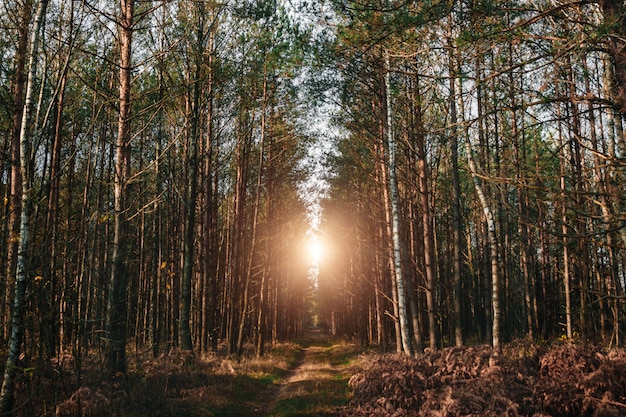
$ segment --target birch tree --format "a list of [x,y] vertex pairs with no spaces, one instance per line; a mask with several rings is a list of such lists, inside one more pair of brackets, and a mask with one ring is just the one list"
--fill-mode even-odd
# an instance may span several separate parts
[[390,193],[389,195],[391,207],[392,236],[394,259],[394,268],[395,284],[397,288],[397,300],[403,351],[406,355],[413,356],[413,350],[410,337],[404,279],[402,268],[402,251],[398,194],[395,160],[396,147],[393,128],[393,116],[390,74],[391,72],[389,54],[385,51],[385,71],[386,100],[387,116],[386,123],[388,146],[388,164]]
[[0,393],[0,414],[10,414],[13,406],[13,385],[20,354],[20,349],[24,332],[24,323],[26,299],[26,291],[29,278],[35,278],[29,267],[31,236],[30,226],[33,201],[33,173],[31,169],[33,133],[31,122],[33,100],[37,71],[39,39],[49,0],[40,0],[37,5],[34,24],[31,30],[31,37],[28,55],[28,71],[19,139],[20,147],[20,167],[22,184],[21,203],[22,208],[20,220],[20,230],[15,278],[15,293],[13,298],[11,318],[11,330],[9,342],[9,350],[6,362],[2,386]]

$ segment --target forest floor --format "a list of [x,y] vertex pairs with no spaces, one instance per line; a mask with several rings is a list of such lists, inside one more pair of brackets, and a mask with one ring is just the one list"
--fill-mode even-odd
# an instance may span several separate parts
[[626,417],[626,354],[624,350],[605,349],[579,341],[575,343],[561,341],[549,346],[541,346],[528,341],[519,340],[508,344],[496,356],[491,346],[451,347],[410,358],[393,355],[380,355],[366,371],[355,374],[348,383],[355,390],[349,407],[344,410],[343,417],[463,417],[467,416],[506,417],[522,416],[539,417]]
[[[352,391],[347,382],[356,373],[365,369],[365,364],[371,362],[360,346],[335,339],[318,329],[309,329],[301,338],[293,342],[281,344],[262,357],[244,356],[238,359],[215,355],[199,358],[188,352],[175,351],[155,359],[132,359],[127,377],[113,382],[98,379],[97,375],[84,376],[80,388],[55,395],[67,398],[52,409],[48,403],[49,412],[28,414],[42,416],[103,416],[206,417],[290,417],[339,416],[349,402]],[[67,381],[73,379],[68,375]]]
[[262,415],[275,417],[292,416],[310,417],[319,416],[337,416],[350,399],[352,393],[347,383],[353,374],[363,369],[364,356],[360,356],[362,349],[352,344],[331,342],[328,335],[318,330],[313,330],[306,333],[305,337],[299,341],[300,349],[298,360],[285,379],[280,382],[279,387],[264,411]]
[[316,417],[334,416],[351,417],[404,416],[411,417],[518,416],[541,417],[611,417],[626,416],[626,351],[602,348],[584,343],[556,342],[550,346],[519,340],[505,345],[497,357],[490,346],[450,347],[413,358],[367,350],[354,344],[333,339],[319,329],[310,329],[297,341],[278,345],[260,358],[245,355],[238,359],[222,355],[199,356],[183,351],[174,351],[156,358],[131,355],[128,373],[112,381],[104,377],[97,362],[83,361],[79,380],[72,355],[60,356],[55,364],[55,371],[46,377],[35,370],[23,371],[18,415],[25,416],[216,417],[238,416],[245,417]]

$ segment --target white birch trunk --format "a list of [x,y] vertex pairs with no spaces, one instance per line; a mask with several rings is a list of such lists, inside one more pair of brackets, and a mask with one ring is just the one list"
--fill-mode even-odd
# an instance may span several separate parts
[[21,197],[22,207],[20,222],[20,237],[18,247],[15,290],[11,320],[11,332],[9,342],[9,351],[6,363],[2,387],[0,393],[0,414],[9,414],[13,405],[14,379],[20,353],[21,343],[24,332],[24,313],[26,289],[28,278],[27,262],[28,248],[30,241],[30,223],[31,203],[30,199],[31,189],[31,174],[28,169],[31,158],[31,135],[29,122],[31,111],[34,85],[37,69],[37,60],[39,33],[47,8],[48,0],[41,0],[38,4],[30,43],[27,85],[20,133],[20,166],[22,174],[22,193]]
[[388,169],[389,169],[390,194],[392,229],[392,235],[394,259],[394,273],[398,296],[398,310],[403,350],[406,355],[413,356],[413,351],[410,339],[409,332],[404,281],[402,270],[400,233],[399,226],[398,193],[395,162],[395,142],[392,124],[391,90],[390,85],[390,66],[388,53],[385,53],[385,64],[386,68],[385,77],[386,94],[387,116],[387,134],[389,153]]
[[478,196],[487,222],[488,232],[488,238],[490,249],[492,285],[492,345],[497,352],[500,348],[500,317],[499,294],[499,281],[498,254],[495,227],[495,222],[493,214],[483,190],[480,177],[478,176],[472,153],[471,145],[468,136],[465,141],[466,152],[467,154],[468,166],[474,180],[475,190]]

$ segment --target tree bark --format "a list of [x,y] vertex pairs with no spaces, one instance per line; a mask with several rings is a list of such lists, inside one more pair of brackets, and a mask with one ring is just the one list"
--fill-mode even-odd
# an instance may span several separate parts
[[[609,37],[608,50],[613,66],[613,71],[616,87],[613,98],[622,115],[626,115],[626,8],[622,0],[601,0],[600,4],[604,18],[604,24],[610,28]],[[621,140],[624,140],[623,135]]]
[[[566,156],[560,157],[560,178],[561,204],[560,210],[562,224],[561,224],[563,255],[563,278],[565,301],[566,331],[566,336],[569,341],[573,336],[571,291],[570,286],[571,264],[569,251],[568,226],[566,186],[566,179],[565,164]],[[565,154],[566,147],[563,142],[561,129],[559,127],[559,141],[560,147]]]
[[391,276],[391,288],[393,315],[395,343],[397,353],[402,353],[402,340],[399,316],[397,289],[394,272],[394,258],[393,245],[391,241],[392,237],[391,214],[388,179],[388,168],[385,163],[386,155],[384,146],[385,136],[384,127],[385,123],[380,123],[380,143],[375,147],[378,149],[377,156],[379,159],[377,176],[380,180],[378,185],[383,189],[382,196],[384,208],[384,228],[381,221],[379,229],[379,240],[384,243],[384,261],[387,265],[387,268],[381,265],[381,283],[384,282],[383,277],[384,272],[388,270]]
[[[491,286],[492,320],[491,333],[492,345],[496,353],[500,351],[500,310],[499,287],[500,278],[498,256],[498,247],[496,237],[495,219],[487,198],[484,192],[481,178],[477,170],[473,155],[471,143],[468,135],[465,136],[465,147],[468,167],[474,181],[474,187],[479,199],[487,225],[487,238],[489,247],[491,272]],[[463,112],[463,106],[461,106],[461,112]]]
[[20,166],[20,135],[23,116],[23,100],[25,80],[25,70],[28,52],[29,40],[28,42],[29,28],[32,17],[32,0],[24,1],[20,15],[20,25],[18,29],[18,41],[15,53],[15,64],[12,85],[13,116],[12,120],[9,207],[6,275],[7,279],[4,285],[4,301],[1,305],[2,311],[3,340],[8,339],[10,330],[8,324],[11,319],[9,306],[12,302],[15,290],[14,284],[19,242],[21,210],[22,186],[22,174]]
[[388,53],[385,53],[385,77],[387,118],[386,122],[388,146],[388,164],[390,191],[391,217],[392,229],[392,236],[394,259],[394,268],[393,273],[398,294],[398,309],[403,352],[407,355],[412,356],[413,350],[409,333],[409,329],[404,279],[402,267],[402,253],[400,233],[399,204],[398,189],[396,176],[395,155],[395,143],[392,120],[392,107],[390,77],[390,65]]
[[435,298],[435,292],[436,288],[434,238],[432,227],[432,222],[430,213],[428,181],[429,177],[426,153],[424,130],[421,107],[421,98],[419,88],[419,79],[416,74],[416,90],[415,107],[413,111],[415,114],[415,144],[418,161],[418,165],[420,205],[422,217],[422,227],[424,251],[424,266],[426,278],[426,304],[428,312],[429,330],[429,345],[432,350],[437,350],[439,344],[437,336],[437,320],[436,322],[437,308]]
[[487,223],[487,229],[490,252],[491,266],[492,300],[492,345],[496,351],[500,349],[500,324],[499,289],[499,272],[497,243],[495,229],[495,222],[492,211],[483,190],[481,182],[473,159],[471,145],[468,137],[466,140],[466,150],[468,162],[468,166],[475,182],[475,189],[479,198]]
[[208,58],[207,94],[206,137],[204,148],[204,214],[203,235],[204,242],[203,251],[203,263],[205,286],[205,292],[203,298],[203,322],[202,331],[207,333],[202,338],[206,343],[206,348],[210,345],[213,350],[217,349],[216,313],[217,309],[216,301],[218,288],[217,283],[217,258],[218,254],[215,221],[216,215],[214,185],[214,151],[214,80],[213,61],[214,35],[212,30],[209,35]]
[[458,136],[460,132],[457,125],[459,119],[457,115],[456,78],[458,76],[457,65],[455,62],[455,50],[450,36],[449,35],[448,54],[450,99],[451,135],[450,146],[451,150],[452,180],[453,195],[452,200],[453,228],[453,300],[452,300],[454,323],[455,345],[458,347],[463,345],[463,333],[461,315],[461,237],[462,230],[460,197],[461,199],[458,159]]
[[195,245],[197,186],[199,167],[198,155],[200,111],[200,98],[202,86],[202,58],[204,54],[204,44],[205,28],[204,19],[205,11],[202,2],[198,2],[196,36],[196,44],[193,48],[194,69],[191,82],[190,119],[187,166],[189,170],[185,201],[185,218],[183,242],[183,271],[181,297],[180,328],[181,350],[193,350],[191,326],[191,317],[193,260],[195,253]]
[[121,0],[121,15],[118,23],[120,47],[118,134],[117,138],[114,180],[114,233],[112,253],[112,266],[107,307],[107,319],[106,328],[108,337],[105,356],[106,368],[111,375],[126,371],[126,361],[125,350],[126,346],[128,298],[127,289],[129,282],[128,268],[129,254],[129,241],[127,219],[127,210],[128,180],[130,176],[130,147],[131,133],[130,126],[132,37],[134,28],[134,0]]
[[26,90],[19,137],[20,150],[21,192],[21,202],[20,229],[16,268],[15,292],[12,305],[11,324],[11,330],[2,387],[0,391],[0,414],[12,414],[14,395],[14,379],[19,359],[22,340],[24,333],[24,323],[26,300],[26,287],[32,273],[29,269],[30,224],[32,207],[31,199],[33,174],[30,170],[32,157],[32,142],[30,120],[31,114],[32,100],[37,69],[37,60],[39,37],[39,33],[45,17],[48,0],[42,0],[38,3],[34,23],[31,34],[30,47],[28,54],[28,77],[26,81]]

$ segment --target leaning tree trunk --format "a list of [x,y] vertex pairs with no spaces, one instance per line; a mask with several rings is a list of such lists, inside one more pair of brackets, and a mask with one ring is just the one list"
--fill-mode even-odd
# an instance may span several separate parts
[[[491,326],[492,345],[496,354],[498,354],[500,349],[500,312],[499,283],[500,281],[495,221],[490,205],[484,192],[481,177],[477,170],[472,151],[469,135],[465,134],[465,146],[468,168],[474,180],[474,187],[479,199],[487,224],[487,236],[490,252],[491,274],[492,328]],[[462,98],[462,85],[459,89],[459,109],[462,116],[464,113],[464,108]]]
[[31,110],[33,93],[37,67],[37,60],[39,33],[47,8],[48,0],[41,0],[38,5],[31,37],[29,56],[29,62],[27,84],[19,138],[20,148],[20,166],[22,182],[20,228],[17,258],[15,288],[11,319],[11,330],[9,342],[9,350],[7,358],[2,386],[0,393],[0,414],[5,415],[12,413],[14,393],[14,379],[20,354],[21,343],[24,332],[24,320],[26,299],[26,288],[28,280],[27,261],[28,249],[30,242],[30,216],[32,208],[31,196],[32,172],[28,172],[31,164],[31,139],[29,130],[29,121]]
[[476,167],[473,159],[471,145],[467,136],[465,143],[469,170],[474,179],[474,183],[475,189],[480,201],[487,223],[488,240],[490,249],[492,289],[492,345],[497,352],[500,347],[500,329],[499,284],[498,252],[497,247],[495,223],[494,217],[486,197],[483,190],[480,178],[476,170]]

